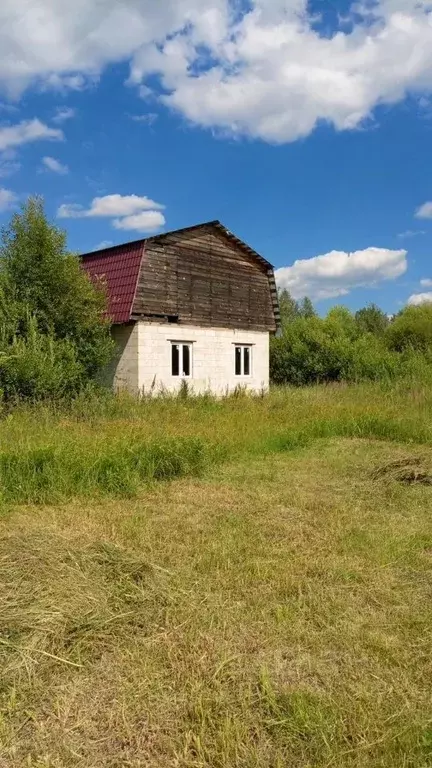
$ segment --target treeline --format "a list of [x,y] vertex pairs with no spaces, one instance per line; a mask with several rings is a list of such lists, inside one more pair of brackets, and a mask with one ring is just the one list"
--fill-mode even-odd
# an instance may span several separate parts
[[374,303],[354,313],[344,306],[333,307],[325,317],[318,316],[310,299],[306,298],[299,304],[284,289],[279,293],[282,325],[280,336],[271,340],[271,380],[277,384],[293,384],[298,386],[321,382],[375,380],[386,378],[394,378],[416,372],[432,364],[432,304],[406,307],[391,319]]
[[65,233],[47,221],[41,199],[32,198],[3,230],[0,243],[0,400],[9,401],[70,396],[81,390],[109,360],[112,352],[109,323],[105,317],[106,300],[104,293],[93,285],[80,267],[78,257],[67,250]]
[[[40,198],[31,198],[2,231],[0,243],[0,403],[72,397],[96,380],[99,372],[109,361],[113,353],[109,322],[105,316],[106,298],[103,289],[93,285],[81,268],[78,257],[68,251],[64,232],[48,222]],[[422,367],[432,366],[432,304],[404,308],[392,321],[373,304],[353,314],[346,307],[333,307],[324,318],[319,316],[308,297],[298,304],[285,290],[280,295],[282,333],[271,341],[271,378],[273,383],[301,385],[322,382],[393,378],[410,373],[419,373]]]

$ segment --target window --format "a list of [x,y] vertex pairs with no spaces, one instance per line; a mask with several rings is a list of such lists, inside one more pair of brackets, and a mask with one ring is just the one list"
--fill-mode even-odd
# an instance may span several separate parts
[[235,346],[235,376],[250,376],[252,368],[252,347],[249,345]]
[[192,345],[188,343],[171,343],[171,358],[172,376],[179,377],[191,377],[192,361]]

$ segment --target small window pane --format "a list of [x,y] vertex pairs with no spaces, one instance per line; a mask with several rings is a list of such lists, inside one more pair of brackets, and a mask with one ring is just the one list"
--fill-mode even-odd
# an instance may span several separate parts
[[172,376],[180,376],[180,347],[176,344],[172,344]]
[[191,374],[191,349],[189,345],[183,345],[183,376],[189,377]]
[[251,351],[250,347],[244,347],[243,351],[244,355],[244,376],[249,376],[251,372]]
[[236,347],[235,350],[235,375],[240,376],[242,372],[241,370],[242,362],[242,348],[240,347]]

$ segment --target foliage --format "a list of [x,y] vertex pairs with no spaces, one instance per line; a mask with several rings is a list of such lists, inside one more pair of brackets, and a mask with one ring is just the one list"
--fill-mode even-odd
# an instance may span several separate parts
[[[372,304],[354,314],[346,307],[336,305],[322,318],[304,300],[299,306],[284,290],[282,332],[281,337],[272,339],[270,364],[272,381],[277,384],[293,384],[297,386],[323,382],[391,379],[417,371],[432,364],[432,305],[409,307],[402,311],[391,325],[382,310]],[[289,320],[286,313],[291,306]]]
[[313,317],[317,314],[315,310],[312,302],[310,298],[305,296],[299,306],[300,316],[307,318]]
[[372,303],[359,310],[355,314],[355,320],[361,332],[366,333],[371,333],[377,335],[381,335],[385,332],[389,325],[389,318],[376,304]]
[[387,334],[387,341],[390,348],[399,352],[407,350],[415,350],[419,352],[426,353],[432,351],[432,304],[426,303],[419,306],[409,306],[400,312],[388,329]]
[[53,397],[64,396],[71,392],[77,391],[83,375],[83,369],[77,358],[77,351],[70,339],[55,339],[52,334],[41,333],[33,316],[28,319],[28,326],[24,335],[13,337],[6,349],[0,352],[1,383],[3,392],[8,398],[16,401],[20,398],[35,400]]
[[298,303],[293,299],[291,295],[287,289],[284,289],[279,292],[279,303],[281,318],[281,323],[283,328],[286,324],[300,316],[300,309]]
[[85,382],[94,377],[109,360],[112,350],[108,321],[105,316],[106,299],[101,289],[94,286],[80,267],[78,258],[66,250],[66,234],[47,221],[42,202],[39,198],[30,198],[21,211],[13,216],[9,225],[3,230],[0,248],[0,352],[2,363],[0,370],[0,387],[5,398],[55,396],[78,390]]
[[297,302],[291,295],[287,289],[282,289],[279,293],[279,303],[282,327],[285,327],[287,324],[300,317],[309,318],[317,316],[317,314],[310,298],[304,297],[301,302]]

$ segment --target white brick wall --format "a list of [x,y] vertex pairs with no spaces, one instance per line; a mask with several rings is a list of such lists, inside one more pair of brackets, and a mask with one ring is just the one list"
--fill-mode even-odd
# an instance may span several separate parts
[[[241,386],[251,391],[259,391],[269,387],[269,334],[264,332],[196,327],[139,322],[136,327],[138,336],[138,389],[145,392],[152,390],[156,392],[161,390],[176,391],[181,385],[182,378],[171,376],[171,341],[192,342],[192,375],[187,380],[195,394],[210,391],[219,395]],[[246,377],[235,376],[235,343],[252,345],[252,374]]]
[[104,373],[102,378],[104,383],[109,386],[113,386],[115,390],[122,389],[126,389],[135,395],[139,390],[139,369],[138,362],[139,330],[138,323],[125,325],[115,325],[112,329],[112,336],[116,344],[116,351],[113,359],[111,363]]
[[[116,389],[126,389],[135,394],[142,392],[176,391],[181,387],[182,378],[171,375],[171,342],[192,342],[192,376],[186,380],[194,393],[209,392],[220,395],[241,386],[250,391],[260,391],[269,387],[269,334],[264,332],[224,329],[219,329],[138,322],[138,323],[113,327],[113,337],[117,345],[116,355],[103,377],[103,381]],[[252,375],[244,377],[235,375],[235,344],[250,344],[252,348]]]

